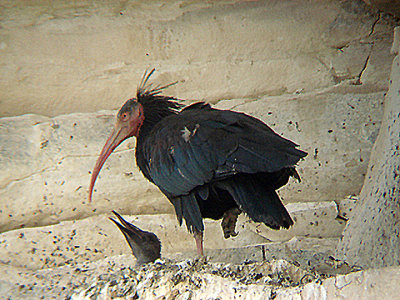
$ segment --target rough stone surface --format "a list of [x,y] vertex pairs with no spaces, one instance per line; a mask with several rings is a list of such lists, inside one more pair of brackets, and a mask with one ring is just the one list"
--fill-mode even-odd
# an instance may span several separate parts
[[[73,264],[102,259],[109,256],[130,252],[129,247],[115,225],[107,219],[109,215],[100,215],[81,220],[66,221],[53,225],[31,228],[24,228],[5,232],[0,235],[0,262],[17,267],[23,267],[31,270],[56,267],[68,264]],[[204,242],[206,253],[217,249],[238,248],[274,241],[274,242],[293,240],[293,237],[314,239],[316,241],[323,238],[337,238],[343,230],[344,224],[336,220],[338,213],[337,208],[334,202],[327,203],[294,203],[287,206],[289,212],[295,221],[295,225],[289,230],[276,231],[267,229],[264,225],[254,223],[241,214],[237,226],[238,237],[224,240],[220,222],[205,220],[205,233]],[[170,214],[124,216],[125,219],[142,229],[154,232],[162,242],[162,255],[170,255],[177,252],[195,252],[195,243],[193,237],[189,234],[184,226],[179,226],[175,216]]]
[[[42,298],[99,299],[114,299],[141,298],[146,299],[158,297],[165,299],[232,299],[238,296],[243,299],[264,299],[268,298],[281,299],[293,298],[298,299],[395,299],[397,295],[397,289],[400,282],[400,268],[394,268],[372,269],[334,277],[305,268],[296,263],[290,263],[284,260],[276,260],[235,264],[218,263],[205,260],[189,259],[181,261],[159,260],[152,264],[139,268],[133,268],[131,256],[113,256],[101,261],[36,271],[29,271],[16,268],[7,270],[7,276],[0,279],[0,296],[7,297],[38,299]],[[0,272],[4,275],[4,268],[0,267]],[[337,267],[331,266],[332,271]]]
[[347,261],[366,267],[376,267],[400,265],[400,232],[399,223],[400,207],[399,203],[400,197],[400,99],[400,57],[396,56],[393,62],[389,90],[386,96],[384,116],[379,134],[373,148],[366,179],[360,194],[360,199],[354,209],[354,213],[350,219],[343,234],[343,238],[337,249],[338,255]]
[[[107,298],[163,295],[172,299],[225,298],[239,294],[244,298],[308,299],[335,298],[396,298],[399,284],[399,268],[367,270],[345,275],[358,268],[333,258],[335,245],[346,221],[352,217],[365,176],[372,147],[379,130],[393,55],[398,53],[398,46],[391,49],[395,19],[367,7],[360,1],[241,1],[79,1],[5,1],[0,2],[0,117],[0,153],[0,298]],[[219,107],[243,111],[263,120],[279,133],[296,142],[310,154],[297,167],[303,182],[292,181],[278,192],[297,222],[289,231],[272,232],[241,215],[238,225],[239,237],[223,240],[219,222],[206,221],[205,246],[210,262],[204,264],[193,258],[194,241],[185,228],[178,226],[170,204],[136,169],[133,157],[134,140],[127,140],[108,160],[98,179],[93,203],[87,203],[87,190],[91,171],[98,154],[113,125],[115,110],[127,99],[133,97],[144,69],[157,67],[154,79],[156,84],[180,81],[167,90],[168,94],[188,101],[205,100]],[[162,239],[164,260],[139,270],[120,232],[107,218],[111,209],[130,215],[129,220],[144,229],[153,231]],[[372,4],[384,1],[364,1]]]
[[51,116],[76,112],[92,112],[102,109],[116,109],[124,99],[134,96],[136,86],[145,69],[156,66],[160,71],[155,77],[160,84],[179,80],[180,84],[171,88],[171,94],[186,99],[203,99],[210,101],[267,95],[277,95],[326,87],[346,79],[358,80],[364,69],[373,71],[370,76],[362,78],[363,84],[373,84],[380,88],[386,88],[391,57],[389,51],[392,34],[392,23],[364,5],[361,1],[245,1],[237,0],[204,2],[200,0],[192,1],[140,1],[106,2],[80,1],[79,4],[59,0],[50,2],[2,1],[0,24],[0,116],[7,116],[33,113]]
[[395,15],[396,17],[400,17],[400,1],[398,0],[364,0],[364,2],[373,7],[392,15]]
[[[256,265],[247,265],[251,262],[273,261],[279,259],[284,259],[290,262],[282,261],[276,264],[262,263],[264,277],[272,287],[283,287],[297,284],[306,271],[329,275],[348,273],[352,268],[345,264],[338,265],[335,261],[329,258],[333,253],[338,238],[326,238],[296,237],[287,242],[266,243],[267,239],[250,229],[240,228],[238,238],[224,241],[219,224],[210,222],[206,224],[205,246],[208,259],[211,263],[206,271],[193,275],[186,259],[195,259],[195,248],[193,239],[184,228],[177,225],[174,215],[142,216],[123,216],[143,229],[155,232],[162,242],[162,256],[174,259],[175,263],[160,264],[159,273],[150,270],[141,280],[141,287],[133,285],[140,278],[134,269],[135,261],[122,235],[114,224],[103,215],[77,221],[68,221],[55,225],[40,227],[19,229],[0,234],[0,297],[11,294],[15,297],[46,298],[75,295],[80,297],[86,293],[97,293],[106,286],[118,286],[125,291],[144,288],[148,294],[152,287],[143,282],[149,276],[155,277],[150,280],[157,285],[164,282],[156,282],[161,275],[169,279],[171,269],[177,271],[181,270],[182,279],[197,278],[201,276],[214,278],[215,272],[224,272],[219,275],[228,280],[218,284],[230,284],[231,277],[241,280],[243,288],[259,280],[259,272]],[[167,284],[156,293],[168,290],[171,287]],[[242,264],[246,262],[244,266],[233,266],[230,264]],[[237,272],[247,268],[248,272]],[[270,275],[264,274],[268,270]],[[178,290],[180,286],[172,288]]]

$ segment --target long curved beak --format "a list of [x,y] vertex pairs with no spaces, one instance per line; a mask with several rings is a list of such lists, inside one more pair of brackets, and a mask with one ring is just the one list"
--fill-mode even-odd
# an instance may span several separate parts
[[91,202],[94,185],[98,175],[102,167],[107,159],[114,150],[116,148],[128,137],[123,131],[121,127],[116,127],[111,134],[107,140],[98,158],[95,166],[92,173],[89,189],[89,202]]

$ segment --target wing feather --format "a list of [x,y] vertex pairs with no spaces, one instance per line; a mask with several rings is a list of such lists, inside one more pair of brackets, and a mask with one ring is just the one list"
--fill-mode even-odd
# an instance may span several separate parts
[[296,148],[296,144],[278,135],[264,123],[254,118],[244,114],[231,111],[212,109],[208,107],[198,109],[194,106],[181,112],[180,114],[166,117],[155,126],[146,140],[142,148],[146,161],[150,162],[147,169],[152,181],[164,192],[170,197],[185,195],[189,194],[193,189],[215,180],[228,177],[238,173],[275,172],[285,168],[294,166],[306,153]]

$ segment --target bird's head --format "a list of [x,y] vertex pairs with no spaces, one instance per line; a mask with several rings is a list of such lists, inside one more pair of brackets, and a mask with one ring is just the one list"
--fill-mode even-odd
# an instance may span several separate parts
[[162,86],[153,87],[151,83],[147,82],[156,69],[150,71],[146,71],[137,90],[136,98],[132,98],[125,103],[118,112],[114,129],[105,144],[100,154],[92,173],[89,189],[89,202],[91,202],[92,195],[95,182],[100,171],[105,162],[112,152],[126,139],[133,136],[137,137],[145,119],[145,110],[146,112],[146,121],[148,124],[158,122],[158,120],[176,112],[183,106],[177,103],[173,97],[164,96],[158,95],[166,88],[177,83],[175,82]]
[[133,254],[137,260],[137,265],[141,265],[146,263],[153,262],[157,259],[161,257],[161,243],[157,236],[154,233],[141,230],[141,229],[123,219],[116,211],[112,211],[121,223],[111,218],[109,219],[120,229],[129,245],[131,249]]
[[97,177],[102,167],[107,159],[114,150],[126,139],[135,136],[137,137],[144,120],[144,113],[142,104],[135,99],[130,99],[122,106],[117,115],[116,120],[115,126],[112,132],[106,142],[97,160],[96,164],[92,173],[90,185],[89,190],[89,202],[91,201],[94,185]]

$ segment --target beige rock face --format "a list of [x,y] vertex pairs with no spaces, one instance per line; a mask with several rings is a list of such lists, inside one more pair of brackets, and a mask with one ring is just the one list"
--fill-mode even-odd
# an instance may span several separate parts
[[[400,265],[400,257],[399,253],[400,243],[400,233],[398,224],[400,211],[399,201],[400,193],[400,183],[399,179],[400,167],[400,92],[400,58],[398,54],[393,61],[389,90],[385,98],[385,104],[384,115],[381,128],[373,148],[366,178],[360,194],[360,200],[354,210],[354,215],[349,221],[344,232],[343,237],[337,248],[337,255],[346,261],[366,267],[379,267]],[[393,48],[400,47],[399,41]]]
[[223,299],[231,299],[240,294],[242,299],[266,299],[272,295],[277,299],[333,299],[338,298],[349,299],[396,299],[400,272],[399,268],[387,268],[366,270],[344,275],[339,275],[329,278],[320,277],[317,273],[309,271],[283,260],[274,260],[238,265],[209,262],[204,264],[190,260],[186,260],[179,262],[159,261],[154,264],[138,269],[133,269],[131,257],[123,255],[113,257],[100,261],[35,271],[24,270],[19,268],[10,268],[6,269],[0,264],[0,273],[9,275],[0,280],[0,295],[4,297],[14,296],[20,298],[38,299],[42,297],[51,298],[87,299],[91,298],[108,299],[117,297],[121,299],[138,297],[147,299],[155,296],[176,299],[207,299],[211,297]]
[[[279,193],[296,222],[290,230],[273,231],[240,216],[237,228],[239,235],[231,240],[223,240],[219,222],[206,220],[205,251],[213,260],[240,263],[247,259],[258,261],[281,258],[304,265],[331,254],[347,218],[351,218],[357,197],[343,198],[359,194],[366,173],[372,146],[378,134],[393,56],[390,52],[393,36],[394,19],[369,9],[359,1],[240,1],[83,1],[58,1],[2,1],[0,7],[0,187],[0,295],[33,298],[74,295],[74,299],[84,298],[88,289],[98,286],[106,299],[112,295],[111,279],[130,269],[135,262],[131,255],[115,256],[130,251],[118,229],[107,219],[112,209],[132,216],[127,219],[143,229],[155,232],[162,239],[162,256],[184,258],[193,256],[194,242],[184,227],[179,227],[170,204],[155,186],[146,181],[134,165],[134,138],[124,142],[108,160],[98,178],[92,204],[87,201],[87,191],[91,172],[98,154],[112,128],[116,111],[126,99],[135,96],[136,87],[145,69],[155,67],[157,71],[152,79],[157,85],[177,81],[166,93],[188,101],[205,100],[222,109],[232,109],[253,115],[264,121],[278,133],[294,141],[310,154],[297,166],[303,182],[290,181]],[[286,289],[278,289],[262,284],[246,284],[209,274],[195,275],[189,283],[201,282],[197,297],[204,298],[212,292],[215,297],[234,295],[238,291],[251,300],[256,296],[285,299],[289,297],[318,298],[352,297],[367,298],[392,298],[397,295],[399,269],[369,270]],[[172,292],[187,288],[184,282],[173,286],[169,278],[176,278],[176,272],[159,283],[149,272],[135,292],[141,295],[154,295],[154,282],[159,288],[157,293],[173,296]],[[298,277],[306,272],[286,262],[271,263],[277,272],[291,270]],[[345,265],[341,268],[317,265],[322,274],[348,273],[352,266]],[[111,280],[102,284],[95,281],[102,276]],[[138,278],[127,272],[123,278]],[[191,293],[181,294],[182,299]]]
[[[63,266],[67,264],[75,264],[103,259],[110,256],[131,253],[130,249],[116,226],[108,220],[107,215],[100,215],[81,220],[67,221],[54,225],[32,228],[17,229],[0,234],[0,255],[2,263],[33,270]],[[238,237],[225,239],[219,222],[205,220],[205,250],[208,255],[212,255],[216,249],[240,248],[246,246],[264,244],[271,241],[278,242],[307,237],[311,240],[337,238],[343,230],[344,225],[335,219],[338,214],[336,205],[332,202],[328,203],[314,203],[289,204],[287,207],[296,224],[289,230],[283,230],[279,231],[267,229],[264,225],[254,223],[242,215],[239,218],[237,226]],[[142,229],[154,232],[162,242],[162,256],[167,257],[176,252],[195,252],[195,243],[193,238],[184,227],[179,226],[174,214],[159,214],[151,215],[127,216],[127,220]],[[310,248],[306,244],[304,248]]]
[[[233,0],[220,2],[188,1],[150,1],[102,2],[80,1],[79,4],[57,0],[50,3],[43,1],[30,2],[14,1],[3,1],[0,36],[0,116],[8,116],[32,113],[50,116],[76,112],[92,112],[102,109],[116,109],[123,100],[134,96],[136,86],[145,69],[156,66],[159,70],[156,78],[159,83],[181,81],[170,90],[171,94],[184,99],[197,99],[215,102],[219,100],[308,91],[329,86],[345,79],[361,80],[365,84],[370,83],[379,88],[386,88],[391,59],[388,50],[392,33],[390,23],[364,8],[362,4],[334,1],[262,1],[256,2]],[[371,71],[369,76],[363,76],[363,70]]]
[[373,7],[385,12],[386,13],[399,17],[400,15],[400,1],[396,0],[364,0],[364,2]]
[[[134,139],[127,140],[108,160],[97,182],[92,204],[87,202],[87,193],[90,175],[100,150],[113,126],[115,111],[105,111],[94,114],[82,113],[49,118],[32,115],[0,119],[0,166],[0,225],[1,231],[28,226],[40,226],[102,213],[109,213],[111,209],[131,214],[173,213],[173,208],[155,186],[149,183],[137,169],[134,156]],[[224,101],[217,104],[218,108],[231,108],[251,114],[263,120],[280,134],[297,142],[309,155],[299,163],[298,171],[303,179],[301,183],[292,180],[289,185],[281,189],[280,193],[285,202],[329,201],[341,199],[350,194],[358,194],[362,184],[372,145],[379,129],[382,107],[383,92],[367,93],[360,87],[349,87],[343,86],[316,93],[308,93],[299,95],[262,98],[256,101]]]
[[[350,194],[359,194],[372,144],[378,131],[382,112],[382,103],[390,66],[391,20],[370,12],[359,3],[287,1],[257,3],[234,1],[207,3],[202,1],[186,2],[128,2],[124,4],[80,2],[79,6],[63,1],[29,4],[13,1],[4,3],[0,34],[0,109],[1,116],[35,112],[41,114],[2,119],[0,131],[0,231],[27,226],[40,226],[107,212],[112,208],[124,213],[139,214],[172,213],[172,207],[153,185],[149,184],[136,169],[133,156],[134,140],[125,142],[108,161],[98,180],[93,204],[87,204],[87,184],[96,158],[112,126],[115,110],[85,115],[81,112],[119,107],[123,101],[134,95],[136,85],[147,67],[158,67],[153,81],[161,84],[178,80],[178,84],[167,90],[168,94],[187,99],[198,99],[216,102],[218,108],[231,108],[259,117],[278,132],[298,143],[310,155],[298,165],[303,183],[292,182],[280,192],[285,202],[339,200]],[[65,112],[75,112],[69,115],[59,115]],[[59,116],[51,118],[42,115]]]

